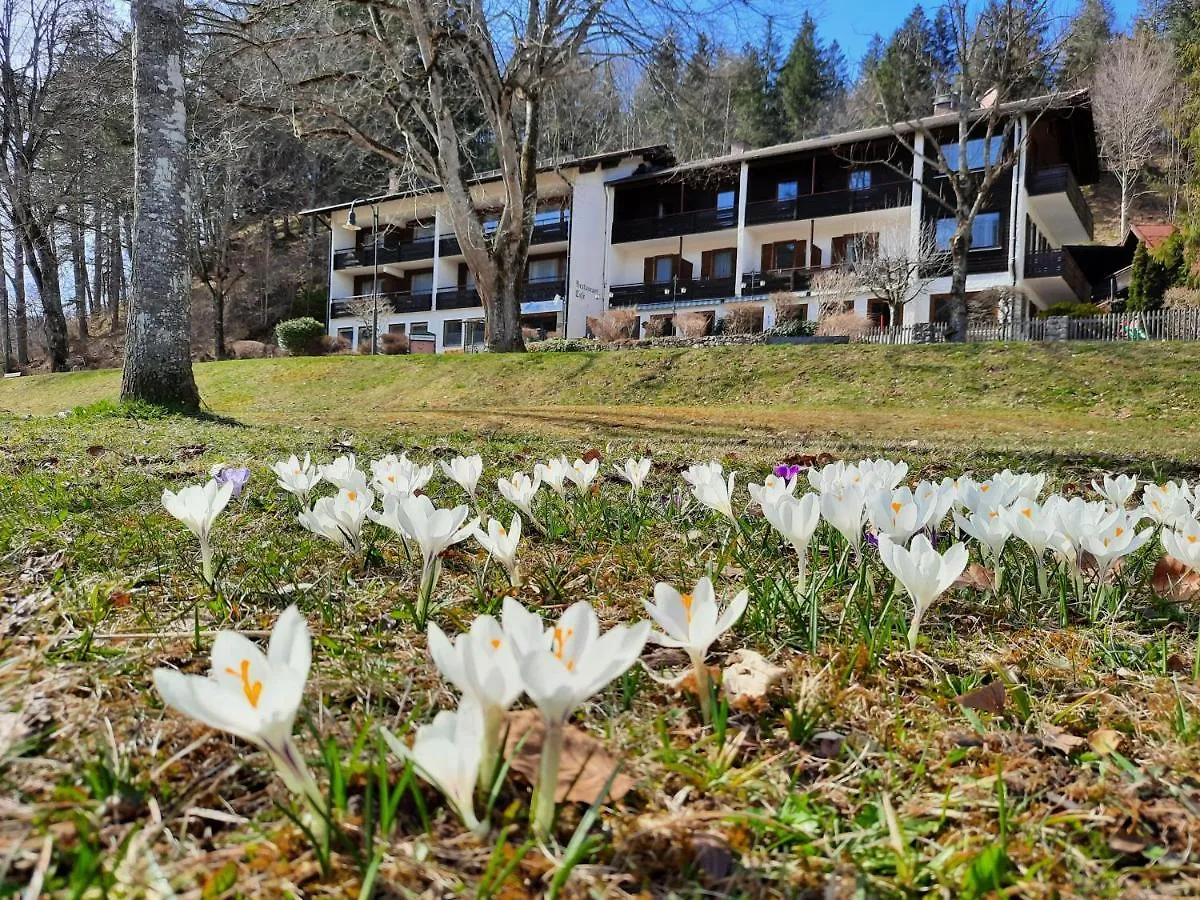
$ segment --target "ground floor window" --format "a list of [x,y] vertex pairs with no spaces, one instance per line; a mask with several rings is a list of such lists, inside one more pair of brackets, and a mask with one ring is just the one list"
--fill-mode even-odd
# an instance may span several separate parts
[[471,347],[483,346],[485,339],[485,333],[484,320],[480,319],[469,320],[464,323],[464,345]]
[[388,327],[388,332],[395,334],[406,334],[406,323],[391,323]]
[[417,322],[413,322],[411,326],[410,334],[424,334],[429,333],[428,323],[424,321]]
[[352,327],[346,327],[337,329],[337,336],[340,340],[344,340],[349,345],[353,346],[354,330]]
[[879,299],[869,299],[868,304],[867,313],[869,318],[873,325],[882,328],[886,328],[891,326],[891,312],[889,304],[885,300]]
[[463,321],[458,319],[449,319],[444,322],[443,333],[443,349],[461,348],[463,345]]

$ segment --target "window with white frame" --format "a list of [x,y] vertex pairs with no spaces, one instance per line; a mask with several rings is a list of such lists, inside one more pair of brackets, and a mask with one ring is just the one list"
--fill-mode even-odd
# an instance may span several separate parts
[[463,321],[459,319],[449,319],[444,322],[443,333],[443,348],[455,348],[463,346]]

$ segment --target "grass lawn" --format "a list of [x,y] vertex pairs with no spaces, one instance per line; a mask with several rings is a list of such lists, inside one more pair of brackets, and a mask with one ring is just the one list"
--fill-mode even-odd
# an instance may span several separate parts
[[[824,525],[813,544],[808,593],[794,590],[795,556],[752,505],[745,489],[788,455],[888,453],[911,463],[906,482],[1014,467],[1048,472],[1048,491],[1090,495],[1089,481],[1113,467],[1149,478],[1197,477],[1200,347],[1163,345],[1091,346],[982,345],[959,348],[776,348],[507,357],[270,360],[200,365],[197,377],[214,417],[190,420],[112,407],[117,373],[93,372],[0,382],[0,544],[0,897],[18,896],[32,883],[50,896],[335,897],[480,896],[989,896],[1195,896],[1200,890],[1200,703],[1196,605],[1163,600],[1147,587],[1158,540],[1127,560],[1111,584],[1077,589],[1064,574],[1040,597],[1030,553],[1010,542],[1001,591],[956,586],[929,612],[915,653],[905,643],[909,603],[872,550],[854,565]],[[660,580],[685,589],[710,572],[723,599],[746,586],[750,607],[707,658],[716,667],[738,648],[754,649],[784,672],[766,699],[701,722],[695,698],[655,679],[687,669],[682,653],[648,647],[640,663],[581,707],[572,723],[621,764],[629,792],[588,816],[588,802],[562,803],[551,841],[529,841],[530,784],[516,763],[495,794],[486,836],[466,833],[444,800],[381,746],[380,725],[403,737],[457,699],[438,675],[410,611],[420,569],[395,535],[369,523],[365,555],[354,557],[299,527],[296,500],[278,489],[265,466],[296,451],[323,463],[346,451],[366,460],[403,450],[422,463],[478,451],[486,463],[479,496],[485,514],[512,517],[494,482],[556,454],[604,456],[595,490],[561,500],[543,488],[536,508],[546,533],[526,533],[519,552],[526,583],[515,589],[472,539],[447,553],[433,619],[452,636],[511,596],[551,619],[580,598],[594,602],[604,628],[645,618],[642,602]],[[310,841],[265,754],[163,707],[150,680],[158,665],[204,674],[215,629],[241,629],[259,641],[287,605],[295,602],[314,633],[313,668],[295,733],[320,787],[332,797],[334,838]],[[196,540],[161,509],[161,491],[201,482],[214,462],[250,466],[251,482],[216,522],[216,585],[201,580]],[[688,500],[679,472],[710,458],[737,472],[738,527]],[[633,454],[656,460],[643,498],[634,505],[610,466]],[[966,708],[955,699],[990,684],[1005,700],[991,711]],[[438,468],[427,492],[442,507],[466,500]]]

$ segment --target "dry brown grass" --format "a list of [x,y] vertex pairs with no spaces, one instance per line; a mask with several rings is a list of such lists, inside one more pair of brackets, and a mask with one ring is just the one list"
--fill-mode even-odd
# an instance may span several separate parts
[[611,309],[598,316],[588,318],[587,323],[592,333],[598,340],[607,343],[638,337],[636,330],[639,317],[635,311],[622,309]]

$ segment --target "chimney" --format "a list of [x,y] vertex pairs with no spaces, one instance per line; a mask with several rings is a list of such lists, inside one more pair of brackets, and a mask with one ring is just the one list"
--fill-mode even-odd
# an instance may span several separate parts
[[958,109],[958,97],[951,93],[937,95],[934,99],[934,107],[933,111],[935,115],[953,112]]

